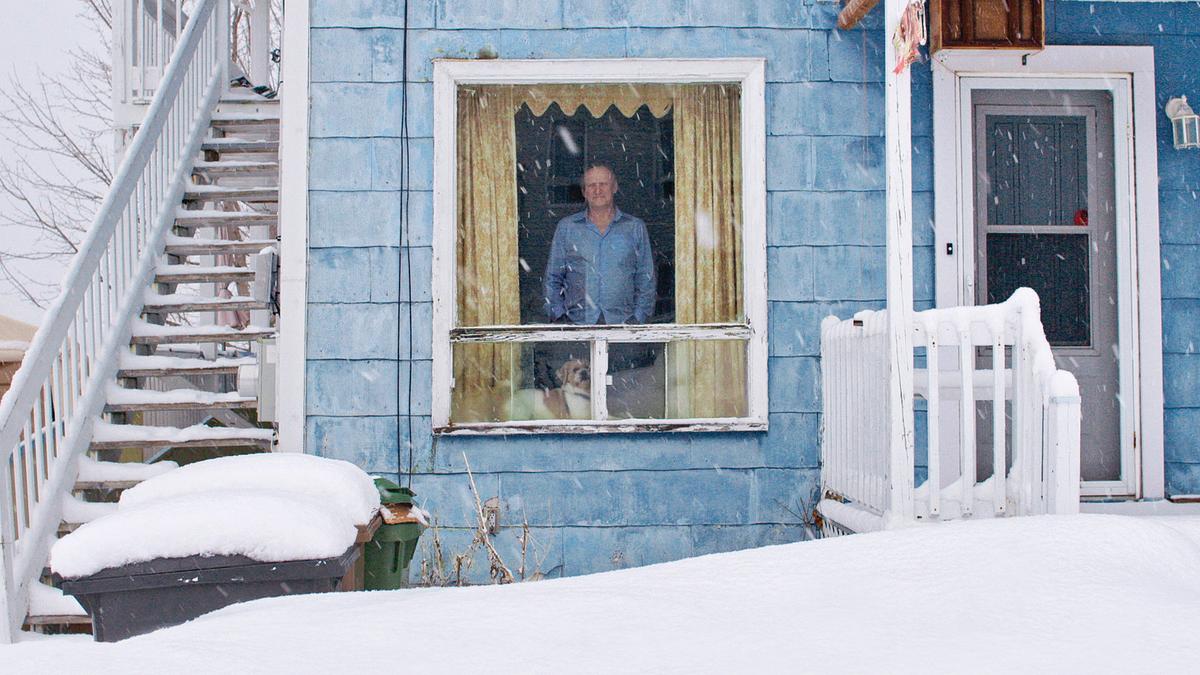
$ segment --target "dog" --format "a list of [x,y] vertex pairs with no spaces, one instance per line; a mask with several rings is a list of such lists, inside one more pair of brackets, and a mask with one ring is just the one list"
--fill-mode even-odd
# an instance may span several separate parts
[[551,389],[522,389],[514,392],[509,402],[509,420],[577,419],[590,419],[592,415],[590,392],[591,382],[588,364],[580,359],[572,359],[565,362],[557,371],[557,378],[562,386]]

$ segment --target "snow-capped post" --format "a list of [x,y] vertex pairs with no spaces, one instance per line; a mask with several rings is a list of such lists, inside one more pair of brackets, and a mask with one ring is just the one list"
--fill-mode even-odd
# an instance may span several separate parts
[[[914,21],[914,14],[923,14],[923,0],[886,0],[884,5],[885,21],[885,147],[887,227],[886,244],[886,304],[888,312],[889,378],[889,431],[890,517],[892,521],[911,521],[913,514],[914,423],[913,418],[913,307],[911,197],[911,83],[909,67],[916,46],[923,38],[923,22]],[[915,24],[921,26],[919,36],[913,34]]]

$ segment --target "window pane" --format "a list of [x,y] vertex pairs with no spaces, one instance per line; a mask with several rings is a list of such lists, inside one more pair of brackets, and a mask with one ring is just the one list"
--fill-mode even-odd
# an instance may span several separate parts
[[987,115],[987,173],[989,180],[988,225],[1085,225],[1088,219],[1086,121],[1083,116],[1035,116]]
[[609,374],[611,380],[607,388],[608,412],[611,419],[633,418],[644,419],[683,419],[741,417],[747,415],[746,386],[746,342],[737,340],[695,340],[666,343],[609,343]]
[[451,400],[451,421],[455,423],[498,422],[518,420],[591,419],[590,376],[590,347],[586,342],[528,343],[503,342],[499,343],[457,343],[452,345],[454,383]]
[[467,327],[558,322],[589,325],[635,323],[720,323],[745,321],[742,272],[741,91],[736,84],[560,84],[546,85],[460,86],[457,119],[457,326]]
[[1003,302],[1019,287],[1029,287],[1036,291],[1041,301],[1041,316],[1047,338],[1053,346],[1087,346],[1091,344],[1089,273],[1089,238],[1087,234],[987,234],[987,303]]

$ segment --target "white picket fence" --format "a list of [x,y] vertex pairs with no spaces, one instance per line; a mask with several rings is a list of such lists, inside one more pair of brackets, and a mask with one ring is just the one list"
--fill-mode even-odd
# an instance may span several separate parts
[[[914,368],[914,391],[926,401],[924,451],[893,465],[887,425],[889,417],[886,311],[861,312],[847,321],[828,316],[822,324],[823,435],[822,440],[822,499],[819,506],[828,534],[886,529],[909,519],[894,508],[893,493],[899,491],[903,510],[918,521],[1078,512],[1079,499],[1080,398],[1073,374],[1057,369],[1041,325],[1038,298],[1032,290],[1020,289],[1007,301],[997,305],[928,310],[914,314],[913,331],[914,357],[926,366]],[[982,434],[991,443],[991,475],[982,481],[977,480],[978,420],[983,418],[992,426]],[[912,490],[919,455],[924,455],[927,480]],[[953,438],[942,438],[943,428],[957,428]],[[903,466],[904,475],[890,475],[890,466]]]
[[90,444],[92,420],[103,410],[105,385],[115,377],[119,353],[128,349],[132,320],[138,313],[158,262],[215,105],[227,79],[229,44],[229,0],[198,0],[161,76],[142,126],[127,149],[117,175],[62,283],[62,293],[47,313],[0,407],[0,588],[0,641],[13,640],[25,617],[30,585],[38,579],[61,518],[62,500],[75,481],[78,460]]

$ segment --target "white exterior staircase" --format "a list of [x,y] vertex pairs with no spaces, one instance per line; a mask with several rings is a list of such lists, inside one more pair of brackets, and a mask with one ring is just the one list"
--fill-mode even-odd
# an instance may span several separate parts
[[[89,622],[44,583],[48,553],[53,540],[114,508],[113,496],[142,480],[176,465],[167,461],[146,462],[185,448],[190,459],[216,454],[271,451],[276,431],[257,421],[257,398],[237,393],[238,369],[256,366],[261,340],[275,337],[274,271],[278,244],[278,191],[279,103],[243,90],[229,91],[230,0],[199,0],[191,6],[182,31],[170,25],[171,61],[154,72],[153,95],[107,196],[65,278],[60,299],[50,308],[9,391],[0,402],[0,619],[0,643],[15,639],[21,627],[84,626]],[[149,75],[140,73],[136,82],[148,92]]]

